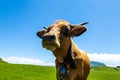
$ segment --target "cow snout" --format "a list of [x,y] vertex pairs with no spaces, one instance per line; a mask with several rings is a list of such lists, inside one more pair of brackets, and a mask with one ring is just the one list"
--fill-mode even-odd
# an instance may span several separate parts
[[43,47],[49,50],[53,50],[51,51],[55,50],[55,49],[60,47],[60,45],[58,39],[55,34],[45,34],[42,39],[42,43]]
[[54,41],[55,39],[55,35],[51,34],[46,34],[48,35],[44,35],[42,39],[44,40],[42,41]]

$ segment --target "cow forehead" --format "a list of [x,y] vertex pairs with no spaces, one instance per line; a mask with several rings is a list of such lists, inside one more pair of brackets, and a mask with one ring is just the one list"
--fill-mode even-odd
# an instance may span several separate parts
[[66,24],[66,25],[70,23],[64,20],[58,20],[54,23],[57,24]]
[[66,27],[70,28],[70,26],[68,22],[63,20],[58,20],[60,21],[57,21],[49,27],[50,30],[54,28],[57,29],[61,29],[61,28],[66,26]]

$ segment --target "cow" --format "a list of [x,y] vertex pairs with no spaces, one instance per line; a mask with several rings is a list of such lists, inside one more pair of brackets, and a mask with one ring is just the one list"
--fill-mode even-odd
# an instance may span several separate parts
[[56,69],[56,74],[57,80],[87,80],[88,74],[89,76],[90,68],[90,62],[89,57],[88,57],[86,52],[79,49],[75,43],[73,42],[72,38],[80,35],[84,33],[87,29],[87,28],[83,25],[87,23],[85,23],[77,25],[73,25],[68,22],[65,20],[58,20],[53,24],[48,27],[49,28],[45,28],[42,30],[37,32],[37,36],[39,36],[42,40],[42,46],[48,50],[52,51],[53,55],[57,58],[55,59]]

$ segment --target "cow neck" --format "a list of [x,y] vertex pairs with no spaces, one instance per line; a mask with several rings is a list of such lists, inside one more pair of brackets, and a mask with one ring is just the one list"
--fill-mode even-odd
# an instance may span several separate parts
[[63,64],[62,62],[63,66],[69,65],[67,64],[70,64],[70,68],[75,69],[77,68],[75,67],[77,67],[75,62],[73,58],[74,56],[73,57],[72,47],[72,43],[70,41],[70,47],[69,45],[68,52],[66,58],[65,57]]

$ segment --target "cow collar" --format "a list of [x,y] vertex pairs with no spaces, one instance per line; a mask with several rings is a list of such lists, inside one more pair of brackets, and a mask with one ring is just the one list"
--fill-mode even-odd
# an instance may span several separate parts
[[70,43],[70,47],[68,48],[68,52],[66,58],[64,59],[63,66],[67,67],[65,66],[70,63],[70,68],[75,69],[77,68],[75,67],[77,67],[75,62],[73,58],[74,56],[73,55],[71,41]]
[[70,68],[72,69],[76,69],[77,67],[75,62],[72,56],[73,55],[71,43],[70,44],[70,48],[69,46],[68,52],[66,58],[65,58],[63,63],[61,63],[63,64],[58,67],[58,79],[61,80],[68,80],[69,71],[67,67],[68,64],[70,64]]

